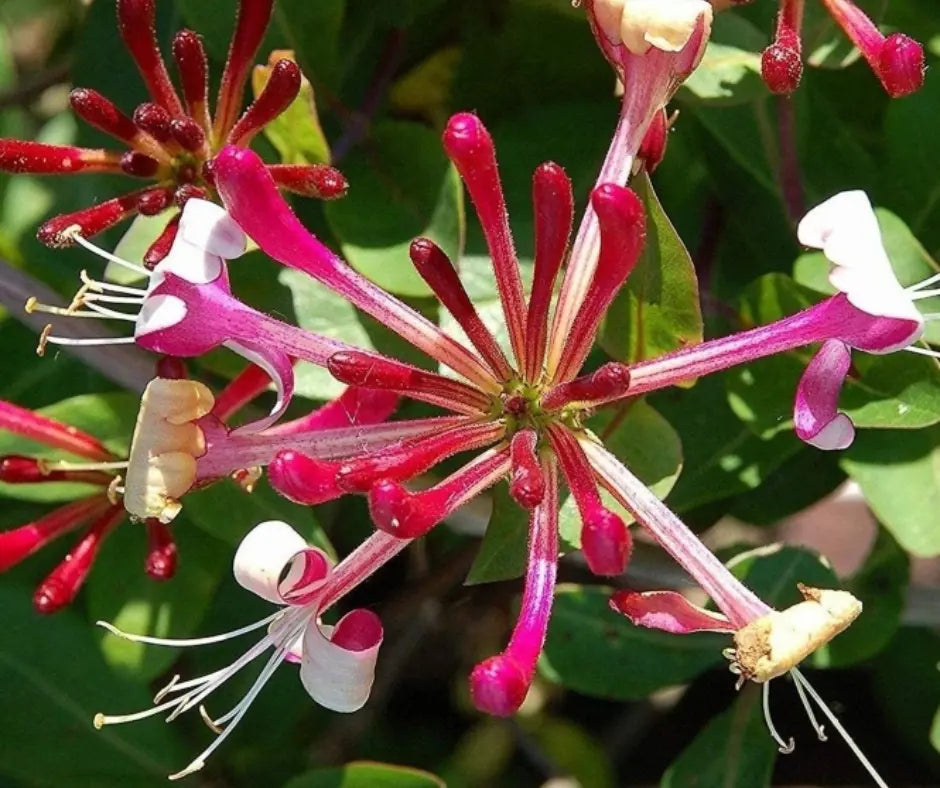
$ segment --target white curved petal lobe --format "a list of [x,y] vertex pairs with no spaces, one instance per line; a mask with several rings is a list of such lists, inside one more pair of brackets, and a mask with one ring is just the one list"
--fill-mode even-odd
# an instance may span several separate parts
[[246,236],[239,226],[226,212],[221,206],[209,201],[198,199],[191,199],[186,202],[180,222],[179,235],[189,243],[225,259],[231,259],[239,256],[245,252],[247,241]]
[[169,328],[182,322],[187,314],[187,306],[183,300],[175,296],[165,294],[161,294],[147,298],[142,307],[135,324],[135,337],[141,337],[151,333]]
[[374,679],[375,667],[383,636],[382,625],[377,616],[369,611],[360,609],[351,611],[333,627],[320,626],[316,621],[311,621],[304,634],[300,674],[304,688],[317,703],[334,711],[349,713],[358,710],[367,702]]
[[233,562],[233,572],[236,580],[242,587],[275,604],[283,604],[281,589],[282,576],[296,555],[303,553],[308,547],[306,541],[289,525],[282,521],[266,521],[257,525],[243,538],[236,552]]

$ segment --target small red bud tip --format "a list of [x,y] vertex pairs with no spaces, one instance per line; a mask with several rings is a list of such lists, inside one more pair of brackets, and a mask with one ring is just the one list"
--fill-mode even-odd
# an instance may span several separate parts
[[637,154],[637,159],[642,161],[647,172],[651,173],[658,167],[665,155],[668,138],[668,125],[665,107],[654,114]]
[[139,128],[149,134],[163,144],[170,140],[170,124],[171,118],[168,112],[158,104],[152,103],[145,103],[138,106],[133,115],[133,122]]
[[51,576],[39,586],[33,596],[33,607],[39,613],[45,615],[54,614],[70,604],[77,593],[77,588],[73,589]]
[[505,655],[496,655],[476,665],[469,678],[471,700],[476,708],[485,713],[500,717],[508,717],[515,713],[523,703],[527,694],[530,682],[522,670],[513,659]]
[[180,146],[187,150],[192,152],[200,150],[206,141],[205,134],[202,128],[194,119],[188,118],[183,118],[173,119],[170,123],[169,130],[172,137]]
[[175,575],[177,567],[178,552],[169,527],[155,519],[148,519],[146,522],[148,542],[148,552],[145,563],[145,571],[148,576],[157,581],[169,580]]
[[97,91],[86,88],[77,88],[70,93],[69,100],[73,111],[86,122],[93,127],[126,143],[130,143],[138,135],[138,130],[133,121],[122,112],[108,99]]
[[788,95],[794,92],[799,85],[802,77],[803,67],[800,51],[791,47],[786,46],[779,42],[774,42],[763,51],[761,61],[761,74],[763,80],[771,92],[781,95]]
[[160,378],[177,380],[187,378],[188,372],[186,364],[184,360],[174,356],[162,356],[157,361],[155,367],[156,376]]
[[319,164],[312,165],[268,165],[268,170],[279,187],[291,192],[304,196],[327,200],[339,199],[347,194],[349,183],[340,171],[327,165]]
[[208,67],[206,53],[200,36],[192,30],[181,30],[175,35],[172,46],[173,54],[180,75],[184,97],[191,112],[206,102],[208,89]]
[[278,453],[268,467],[268,478],[271,485],[281,495],[298,504],[313,505],[334,499],[342,494],[335,482],[337,463],[319,460],[292,450],[286,450]]
[[571,402],[586,402],[599,401],[625,394],[629,391],[630,373],[628,366],[618,362],[608,362],[594,372],[560,385],[549,391],[542,400],[543,407],[547,409],[559,408]]
[[0,171],[13,173],[48,174],[69,174],[81,171],[98,171],[115,169],[110,156],[101,150],[86,149],[72,146],[56,145],[17,139],[0,139]]
[[523,430],[513,436],[510,446],[511,469],[510,478],[510,493],[514,500],[524,508],[533,509],[541,503],[545,494],[545,480],[536,455],[537,436],[533,430]]
[[64,248],[74,244],[74,239],[68,231],[74,227],[78,227],[78,231],[85,238],[89,238],[112,227],[137,212],[137,204],[142,192],[134,192],[75,212],[54,217],[43,224],[37,232],[38,239],[44,244],[53,248]]
[[169,222],[161,234],[146,251],[143,258],[143,264],[149,270],[153,270],[159,262],[165,258],[169,251],[176,237],[179,227],[180,214],[176,214]]
[[188,200],[193,199],[205,199],[209,196],[206,190],[191,183],[184,183],[177,188],[173,194],[172,201],[177,206],[182,209]]
[[920,89],[924,83],[925,63],[923,48],[917,41],[901,33],[896,33],[887,37],[883,43],[878,57],[878,76],[889,95],[893,98],[903,97]]
[[632,547],[632,538],[628,529],[621,518],[609,510],[599,509],[583,523],[581,534],[582,550],[589,567],[594,574],[602,576],[613,576],[621,574],[625,570]]
[[0,481],[10,484],[44,482],[48,477],[42,472],[38,461],[34,458],[16,455],[8,455],[0,459]]
[[168,74],[157,44],[155,22],[156,11],[155,0],[117,0],[117,14],[119,31],[154,101],[175,115],[182,115],[182,108]]
[[172,203],[172,192],[168,189],[158,188],[143,192],[138,198],[137,205],[139,213],[145,216],[155,216],[167,208]]
[[481,156],[494,157],[495,153],[492,140],[485,126],[477,116],[471,113],[457,113],[449,119],[442,136],[443,146],[448,156],[456,161],[463,161],[472,166],[474,160]]
[[150,178],[156,174],[161,164],[155,159],[145,154],[135,151],[126,151],[121,158],[121,168],[124,173],[133,177]]
[[241,117],[228,135],[228,144],[244,146],[265,126],[287,109],[297,96],[301,88],[302,74],[297,64],[290,59],[281,59],[273,67],[269,78],[262,91]]
[[410,539],[424,535],[438,521],[433,507],[425,505],[420,496],[409,492],[401,484],[389,479],[384,479],[377,482],[371,489],[368,496],[370,515],[377,528],[396,537]]

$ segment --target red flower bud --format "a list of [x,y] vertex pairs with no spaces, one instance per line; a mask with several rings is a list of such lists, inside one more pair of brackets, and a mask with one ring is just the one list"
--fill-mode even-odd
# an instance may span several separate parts
[[111,101],[95,90],[86,88],[77,88],[70,93],[69,99],[72,109],[80,117],[91,126],[128,144],[132,144],[139,132],[133,121],[116,107]]
[[160,163],[155,159],[145,154],[135,151],[127,151],[122,155],[121,162],[121,169],[127,174],[134,177],[149,178],[153,177],[158,171],[160,167]]
[[133,120],[137,127],[149,134],[162,144],[170,140],[170,125],[171,115],[161,106],[154,103],[143,103],[137,107],[134,113]]
[[328,200],[336,199],[345,196],[348,190],[349,184],[341,172],[334,168],[324,164],[304,165],[268,165],[268,170],[279,187],[291,192],[305,196]]
[[76,226],[83,237],[88,238],[106,230],[127,218],[137,213],[138,201],[142,194],[150,190],[146,190],[130,193],[75,212],[54,217],[43,224],[37,232],[37,237],[43,244],[55,248],[64,248],[72,245],[75,241],[65,232]]
[[882,46],[879,56],[878,76],[889,95],[894,98],[905,96],[920,89],[923,85],[925,72],[925,62],[923,48],[918,42],[903,34],[896,33],[887,37]]
[[118,26],[122,37],[142,77],[153,100],[173,116],[181,116],[183,112],[181,104],[170,79],[157,43],[155,24],[155,0],[118,0],[117,5]]
[[284,111],[294,100],[300,91],[302,75],[296,63],[288,59],[281,59],[273,66],[268,80],[263,89],[254,102],[249,106],[228,135],[228,143],[247,147],[251,140],[261,129]]
[[119,155],[100,149],[88,149],[74,146],[56,145],[17,139],[0,139],[0,170],[12,173],[51,174],[69,174],[79,172],[113,172],[119,169]]

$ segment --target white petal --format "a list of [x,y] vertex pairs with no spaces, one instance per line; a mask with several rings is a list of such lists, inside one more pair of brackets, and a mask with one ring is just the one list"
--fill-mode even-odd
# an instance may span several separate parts
[[712,7],[706,0],[626,0],[621,21],[621,37],[626,47],[634,54],[642,55],[652,47],[668,52],[679,52],[687,45],[700,19],[705,15],[710,26]]
[[[340,712],[353,712],[362,707],[368,699],[373,682],[376,662],[383,635],[381,623],[375,615],[365,610],[354,610],[347,614],[334,628],[322,627],[312,620],[305,631],[300,676],[303,685],[312,698],[318,703],[329,709]],[[342,646],[329,638],[338,639],[338,632],[351,629],[356,630],[353,643],[346,639]]]
[[292,565],[292,559],[309,548],[306,542],[290,525],[282,521],[266,521],[255,526],[243,539],[239,545],[233,561],[233,571],[236,581],[243,587],[268,601],[278,604],[283,604],[280,586],[283,573]]
[[224,260],[218,255],[210,253],[204,248],[188,241],[180,235],[178,235],[166,257],[155,267],[155,274],[151,282],[151,288],[155,287],[162,279],[161,274],[172,273],[188,282],[195,284],[205,284],[216,280],[223,271]]
[[180,236],[190,243],[224,259],[231,259],[239,256],[245,252],[247,239],[240,227],[225,211],[221,206],[205,200],[191,199],[185,204],[181,218],[179,232]]
[[149,297],[145,301],[136,321],[135,328],[135,338],[174,326],[183,321],[187,313],[187,307],[184,301],[176,296],[163,294]]
[[814,436],[804,439],[806,443],[823,450],[841,450],[847,448],[852,444],[855,434],[855,428],[851,419],[845,413],[839,413]]
[[824,248],[831,233],[836,230],[857,228],[858,232],[871,238],[873,231],[880,246],[880,232],[869,199],[864,191],[856,190],[838,193],[810,210],[799,223],[797,232],[800,243],[806,246],[819,249]]

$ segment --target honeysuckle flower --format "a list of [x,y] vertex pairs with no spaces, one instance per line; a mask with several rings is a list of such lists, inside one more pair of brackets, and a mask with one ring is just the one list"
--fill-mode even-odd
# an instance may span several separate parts
[[837,411],[838,392],[849,369],[850,348],[878,355],[904,350],[937,358],[940,352],[913,344],[922,337],[926,321],[937,319],[937,314],[922,314],[917,308],[916,301],[940,294],[930,286],[940,280],[940,273],[905,289],[896,279],[882,241],[878,223],[867,196],[861,191],[841,192],[810,211],[799,224],[798,237],[803,244],[822,250],[833,266],[828,280],[840,292],[816,305],[774,323],[710,341],[630,366],[628,384],[601,399],[606,402],[625,396],[634,396],[760,358],[816,343],[824,343],[802,377],[795,397],[794,418],[797,436],[821,449],[845,449],[852,441],[855,429],[847,416]]
[[[192,197],[215,198],[210,167],[213,155],[225,144],[246,145],[296,98],[303,79],[298,65],[286,57],[274,64],[267,84],[256,100],[239,116],[244,86],[271,15],[273,0],[242,0],[212,117],[208,95],[208,61],[201,37],[191,30],[178,31],[172,43],[183,94],[177,94],[157,44],[155,25],[155,0],[117,0],[118,28],[150,95],[150,101],[139,105],[129,118],[106,97],[91,88],[76,88],[70,95],[71,108],[85,122],[128,146],[123,152],[44,143],[15,139],[0,139],[0,171],[45,175],[96,172],[123,173],[134,178],[154,181],[153,185],[47,221],[37,235],[43,243],[55,247],[72,245],[76,232],[89,238],[136,214],[155,215],[173,205],[182,206]],[[348,184],[338,171],[326,165],[275,165],[268,168],[281,188],[308,196],[331,199],[344,195]],[[143,258],[149,267],[161,259],[171,244],[177,226],[173,220]]]
[[769,682],[787,673],[792,679],[819,740],[825,740],[825,734],[814,713],[809,698],[817,704],[879,786],[886,785],[832,711],[795,666],[849,626],[861,612],[863,605],[848,592],[799,587],[805,601],[780,612],[771,608],[739,581],[654,494],[600,444],[582,437],[583,448],[602,485],[616,497],[708,594],[720,613],[697,607],[676,592],[660,591],[641,593],[626,591],[614,592],[610,606],[636,624],[680,635],[699,631],[733,634],[734,646],[724,651],[731,672],[738,676],[737,689],[749,680],[762,684],[764,718],[769,731],[783,753],[793,752],[794,740],[784,741],[771,720],[769,704]]
[[[882,34],[872,20],[851,0],[820,0],[830,15],[859,50],[889,95],[894,98],[905,96],[919,89],[924,84],[925,62],[923,48],[919,43],[903,33]],[[762,77],[772,92],[788,95],[798,87],[803,71],[801,32],[805,0],[781,0],[773,42],[762,52]]]
[[[204,721],[219,736],[185,768],[169,777],[176,780],[201,769],[209,755],[218,748],[239,723],[257,695],[283,661],[298,663],[301,682],[314,701],[331,710],[347,713],[360,709],[369,697],[384,629],[376,613],[360,608],[349,611],[332,626],[321,623],[321,615],[405,547],[408,542],[377,532],[335,567],[325,553],[311,546],[287,524],[278,520],[258,524],[243,538],[233,561],[233,573],[239,585],[282,608],[264,619],[231,632],[199,639],[177,640],[146,637],[125,633],[104,622],[97,622],[117,636],[141,643],[174,647],[190,647],[214,644],[266,627],[266,635],[230,665],[198,678],[180,681],[177,675],[155,696],[153,709],[126,715],[95,715],[95,727],[134,721],[167,712],[167,722],[198,706]],[[229,711],[213,719],[204,708],[204,700],[217,688],[271,648],[272,653],[246,695]]]
[[[104,540],[127,516],[115,493],[115,472],[127,466],[92,435],[43,415],[0,400],[0,428],[37,442],[53,450],[71,455],[79,461],[19,455],[0,456],[0,481],[9,484],[44,484],[62,482],[75,482],[86,486],[77,488],[76,498],[19,527],[0,533],[0,571],[8,569],[67,533],[85,527],[83,534],[67,555],[38,586],[33,599],[35,610],[49,615],[72,603],[89,574]],[[147,535],[147,548],[144,566],[146,573],[155,580],[166,580],[173,576],[176,566],[176,546],[167,527],[156,519],[147,519],[145,523]]]

